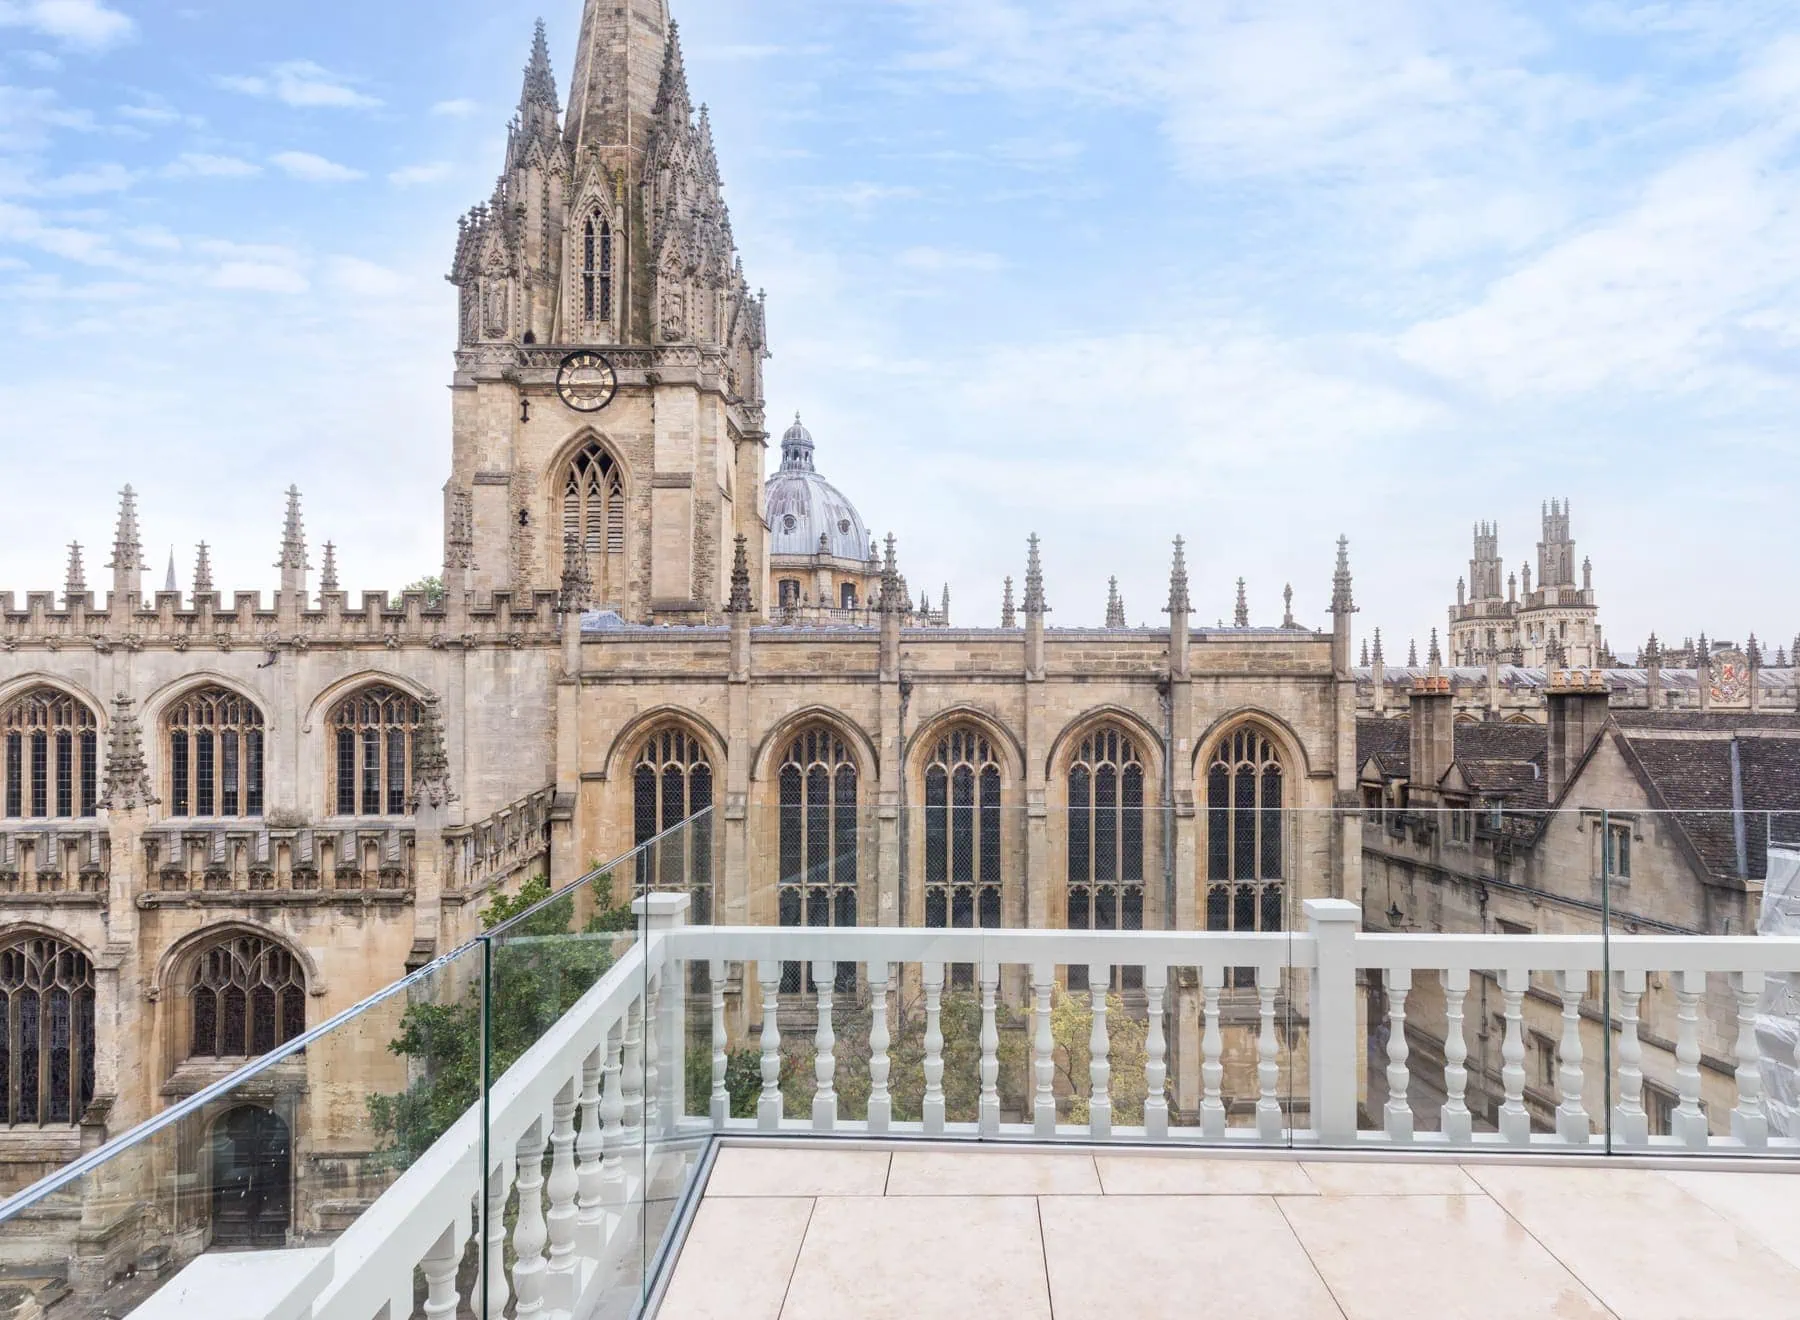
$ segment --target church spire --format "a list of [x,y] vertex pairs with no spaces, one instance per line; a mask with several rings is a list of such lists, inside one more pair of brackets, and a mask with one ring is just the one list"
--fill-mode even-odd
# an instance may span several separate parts
[[[673,24],[669,21],[666,0],[635,0],[627,5],[614,0],[585,0],[565,122],[565,140],[578,160],[591,151],[628,151],[631,177],[635,177],[649,138],[650,121]],[[614,169],[626,166],[626,159],[608,161]]]
[[174,593],[179,591],[172,543],[168,554],[165,578],[163,589],[164,593]]
[[670,19],[667,28],[667,38],[656,98],[652,112],[653,117],[676,118],[685,125],[692,117],[691,99],[680,42],[678,24]]
[[730,596],[727,606],[727,612],[739,614],[749,614],[753,608],[747,552],[747,537],[741,533],[735,537]]
[[1109,590],[1106,608],[1106,627],[1110,629],[1123,629],[1127,626],[1125,613],[1118,587],[1118,578],[1112,575],[1109,579]]
[[555,81],[550,62],[545,23],[540,17],[536,22],[531,56],[525,70],[520,107],[521,120],[528,120],[532,111],[547,107],[552,117],[560,113],[560,105]]
[[1347,536],[1340,535],[1337,544],[1337,554],[1333,580],[1333,595],[1331,613],[1340,616],[1355,612],[1352,591],[1352,577],[1349,562]]
[[141,594],[142,586],[141,573],[148,567],[144,560],[140,536],[135,492],[129,484],[122,489],[112,559],[107,566],[113,570],[114,578],[113,592],[122,600],[128,594]]

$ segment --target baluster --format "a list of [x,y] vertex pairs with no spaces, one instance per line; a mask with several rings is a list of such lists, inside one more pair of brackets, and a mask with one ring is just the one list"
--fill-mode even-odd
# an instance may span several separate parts
[[1167,1138],[1169,1119],[1166,1091],[1166,1047],[1163,1008],[1168,969],[1165,965],[1151,964],[1145,967],[1144,979],[1147,1013],[1146,1056],[1145,1072],[1146,1094],[1144,1115],[1146,1136],[1154,1140]]
[[1639,1004],[1646,987],[1646,974],[1642,971],[1625,971],[1618,974],[1619,1018],[1619,1099],[1614,1110],[1615,1133],[1622,1144],[1641,1147],[1648,1144],[1648,1119],[1642,1104],[1643,1076],[1641,1069],[1642,1051],[1639,1035]]
[[1053,983],[1053,966],[1039,963],[1032,966],[1032,983],[1034,1003],[1033,1068],[1035,1085],[1033,1106],[1034,1134],[1040,1137],[1054,1137],[1057,1119],[1054,1092],[1054,1044],[1051,1019],[1051,1006]]
[[427,1295],[422,1311],[427,1320],[454,1317],[460,1303],[456,1280],[462,1254],[464,1237],[459,1224],[453,1223],[443,1233],[426,1254],[421,1264]]
[[1259,1001],[1258,1072],[1259,1094],[1256,1113],[1259,1139],[1265,1143],[1278,1143],[1282,1140],[1283,1115],[1278,1096],[1279,1073],[1278,1046],[1275,1029],[1275,1004],[1278,988],[1279,970],[1265,966],[1258,971],[1257,988]]
[[1202,1068],[1203,1094],[1200,1109],[1202,1135],[1212,1138],[1225,1137],[1227,1115],[1222,1100],[1222,1038],[1219,1021],[1220,997],[1225,969],[1216,965],[1201,968],[1203,1005]]
[[1000,968],[997,963],[985,962],[980,965],[980,987],[981,995],[979,1132],[985,1137],[998,1137],[1000,1122],[1000,1104],[997,1085],[999,1067],[998,1052],[999,1041],[996,1017],[996,999]]
[[1503,1100],[1499,1114],[1499,1129],[1505,1140],[1513,1144],[1528,1144],[1530,1140],[1530,1116],[1523,1103],[1525,1076],[1524,1062],[1525,1054],[1522,1026],[1522,1004],[1529,982],[1529,972],[1517,969],[1506,969],[1501,975],[1504,1022],[1505,1026],[1502,1049]]
[[1559,1048],[1557,1129],[1564,1142],[1584,1145],[1591,1140],[1591,1128],[1582,1098],[1584,1051],[1580,1035],[1580,1002],[1585,990],[1586,974],[1581,972],[1565,971],[1560,974],[1560,990],[1563,1028]]
[[485,1238],[482,1266],[484,1272],[483,1289],[487,1304],[486,1315],[501,1316],[511,1295],[505,1264],[505,1233],[504,1208],[511,1188],[514,1162],[510,1152],[497,1152],[500,1161],[489,1173],[487,1189],[487,1210],[484,1228]]
[[615,1208],[626,1201],[628,1192],[624,1164],[627,1140],[623,1122],[625,1107],[623,1092],[623,1070],[622,1054],[625,1023],[619,1020],[608,1028],[603,1088],[600,1110],[604,1148],[602,1163],[602,1203]]
[[517,1298],[516,1317],[537,1316],[544,1308],[545,1263],[543,1252],[547,1237],[542,1194],[543,1190],[544,1121],[541,1116],[534,1120],[517,1145],[518,1169],[516,1183],[518,1194],[518,1216],[513,1235],[514,1256],[513,1283]]
[[1733,989],[1737,1003],[1738,1034],[1736,1044],[1738,1105],[1731,1111],[1732,1134],[1747,1147],[1760,1149],[1767,1145],[1768,1123],[1762,1100],[1763,1085],[1760,1064],[1760,1050],[1755,1031],[1757,1006],[1764,987],[1764,974],[1758,970],[1733,975]]
[[925,1053],[923,1067],[925,1087],[923,1102],[923,1129],[928,1134],[942,1134],[945,1120],[945,1101],[941,1085],[944,1067],[942,1055],[943,1039],[940,1020],[941,998],[945,967],[943,963],[923,963],[922,975],[926,1006],[926,1020],[924,1040]]
[[1390,969],[1387,975],[1387,1022],[1388,1028],[1386,1077],[1389,1096],[1384,1109],[1384,1126],[1388,1140],[1398,1143],[1411,1142],[1413,1135],[1413,1116],[1408,1097],[1410,1077],[1407,1063],[1409,1051],[1405,1033],[1405,1005],[1411,983],[1411,969]]
[[781,1058],[780,1050],[781,1040],[777,1019],[782,964],[778,959],[762,959],[757,964],[758,977],[763,999],[763,1019],[761,1039],[761,1074],[763,1083],[757,1106],[758,1127],[763,1130],[778,1130],[783,1116],[783,1097],[780,1088]]
[[647,1146],[649,1135],[658,1132],[661,1113],[659,1102],[661,1095],[661,1033],[660,1026],[661,976],[660,972],[648,979],[642,1005],[641,1054],[642,1063],[640,1092],[642,1107],[642,1125]]
[[1112,1119],[1110,1092],[1110,1043],[1107,1028],[1107,994],[1110,987],[1111,966],[1091,963],[1088,968],[1092,1022],[1089,1042],[1090,1058],[1090,1135],[1097,1140],[1110,1139]]
[[575,1147],[578,1209],[576,1224],[577,1252],[586,1259],[596,1259],[604,1243],[604,1168],[602,1160],[605,1150],[601,1111],[601,1085],[605,1063],[604,1045],[592,1050],[583,1063],[582,1082],[579,1098],[580,1128]]
[[575,1082],[571,1080],[560,1088],[553,1101],[550,1142],[551,1156],[550,1172],[544,1186],[550,1204],[546,1220],[548,1244],[546,1299],[555,1310],[568,1310],[574,1306],[575,1230],[578,1184],[574,1154],[576,1094]]
[[1679,1100],[1673,1119],[1674,1135],[1691,1148],[1705,1148],[1708,1140],[1706,1117],[1699,1104],[1701,1081],[1698,1065],[1700,1056],[1698,1003],[1705,986],[1705,972],[1683,970],[1675,974],[1678,1028],[1676,1050],[1677,1067],[1675,1071]]
[[709,963],[712,1027],[712,1085],[710,1099],[710,1116],[715,1129],[723,1129],[730,1115],[730,1099],[726,1084],[728,1061],[725,1013],[725,983],[727,962],[715,959]]
[[835,1041],[832,1019],[835,973],[835,962],[815,962],[811,967],[817,990],[817,1025],[815,1037],[815,1070],[816,1086],[812,1109],[813,1126],[816,1131],[831,1131],[835,1129],[837,1114],[837,1097],[834,1089],[835,1063],[834,1049]]
[[1469,968],[1450,968],[1442,972],[1445,1000],[1446,1036],[1444,1053],[1445,1062],[1446,1101],[1441,1112],[1441,1127],[1446,1140],[1454,1144],[1464,1144],[1472,1141],[1472,1117],[1466,1103],[1467,1070],[1465,1064],[1467,1053],[1464,1020],[1464,1003],[1469,984]]
[[623,1118],[627,1144],[643,1147],[642,1132],[645,1117],[644,1094],[645,1079],[643,999],[635,998],[628,1007],[623,1042],[621,1083],[624,1107]]
[[888,1083],[890,1067],[889,1051],[888,996],[890,977],[890,964],[873,962],[868,965],[868,976],[871,995],[870,1058],[871,1091],[867,1111],[867,1128],[872,1133],[887,1132],[891,1120],[892,1104]]

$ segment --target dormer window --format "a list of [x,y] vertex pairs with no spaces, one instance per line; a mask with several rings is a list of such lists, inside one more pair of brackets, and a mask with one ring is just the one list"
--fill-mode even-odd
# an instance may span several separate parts
[[589,323],[610,321],[612,297],[612,233],[608,223],[596,215],[586,221],[583,234],[582,277],[583,319]]

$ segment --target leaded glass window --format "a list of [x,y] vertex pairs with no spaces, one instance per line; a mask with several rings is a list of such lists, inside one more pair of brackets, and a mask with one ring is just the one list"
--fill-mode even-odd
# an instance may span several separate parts
[[0,950],[0,1124],[65,1124],[78,1122],[94,1094],[95,1042],[95,998],[93,965],[80,951],[52,937],[32,935],[15,941]]
[[610,321],[612,313],[613,237],[610,224],[596,214],[589,217],[583,226],[581,263],[582,311],[584,320],[591,327]]
[[[1002,924],[1002,869],[1001,770],[989,738],[977,729],[959,726],[938,739],[924,773],[924,894],[926,927],[997,927]],[[950,972],[954,989],[973,986],[973,965],[955,963]]]
[[1279,931],[1284,928],[1285,874],[1282,764],[1274,741],[1254,726],[1242,726],[1220,737],[1206,766],[1206,929]]
[[225,688],[211,685],[187,694],[171,707],[165,717],[169,773],[168,806],[172,816],[230,817],[263,815],[264,715],[251,701]]
[[328,724],[333,745],[331,798],[337,815],[395,816],[408,814],[417,728],[423,714],[420,702],[410,695],[386,684],[374,684],[357,691],[334,706]]
[[563,540],[566,547],[571,536],[587,559],[587,568],[601,603],[615,605],[622,600],[625,581],[626,501],[623,471],[611,453],[598,442],[589,442],[574,455],[565,476],[563,492]]
[[70,695],[48,688],[37,688],[14,699],[0,713],[0,801],[5,817],[78,818],[96,814],[99,756],[96,716],[87,706]]
[[[713,870],[712,819],[706,810],[713,806],[714,772],[701,742],[688,731],[670,726],[654,733],[644,743],[633,771],[634,842],[641,847],[636,864],[636,883],[639,890],[689,891],[692,900],[689,921],[698,925],[712,922]],[[692,819],[685,829],[675,828]],[[658,843],[650,843],[673,830]]]
[[[1068,767],[1067,884],[1066,912],[1068,929],[1143,929],[1146,813],[1145,806],[1146,773],[1134,734],[1107,724],[1082,737]],[[1086,988],[1086,967],[1069,967],[1070,989]],[[1141,968],[1125,968],[1121,977],[1124,986],[1141,987]]]
[[[853,926],[858,924],[858,770],[841,738],[828,729],[816,728],[799,734],[790,743],[778,771],[779,801],[779,924],[789,926]],[[811,973],[797,962],[784,963],[782,990],[812,989]],[[837,965],[835,984],[842,991],[855,990],[855,963],[845,962]]]
[[192,1034],[190,1054],[194,1057],[234,1058],[259,1056],[305,1032],[305,980],[299,961],[287,950],[270,940],[254,935],[233,935],[201,950],[194,965],[190,989]]

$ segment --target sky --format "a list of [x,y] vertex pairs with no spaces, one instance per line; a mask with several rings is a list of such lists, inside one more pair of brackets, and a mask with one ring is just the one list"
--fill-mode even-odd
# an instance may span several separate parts
[[[949,587],[957,623],[997,623],[1002,576],[1023,577],[1026,535],[1041,534],[1052,626],[1099,625],[1113,574],[1132,623],[1161,624],[1172,537],[1186,536],[1197,624],[1228,618],[1242,576],[1253,623],[1277,623],[1287,582],[1300,623],[1325,627],[1336,536],[1350,537],[1361,636],[1380,625],[1390,658],[1443,622],[1478,519],[1497,520],[1509,569],[1533,557],[1542,500],[1569,497],[1608,637],[1629,654],[1650,631],[1784,644],[1799,631],[1800,8],[1779,2],[1301,0],[675,0],[694,100],[709,103],[736,236],[752,285],[768,291],[770,431],[799,411],[818,442],[817,463],[880,535],[893,530],[913,589]],[[84,543],[89,584],[104,591],[118,487],[135,485],[156,584],[172,545],[183,587],[204,537],[220,588],[273,590],[286,487],[300,487],[315,567],[331,538],[346,589],[394,589],[439,567],[455,315],[448,271],[459,213],[490,194],[538,15],[566,98],[579,0],[313,0],[302,6],[215,0],[0,0],[0,587],[60,589],[69,541]]]

